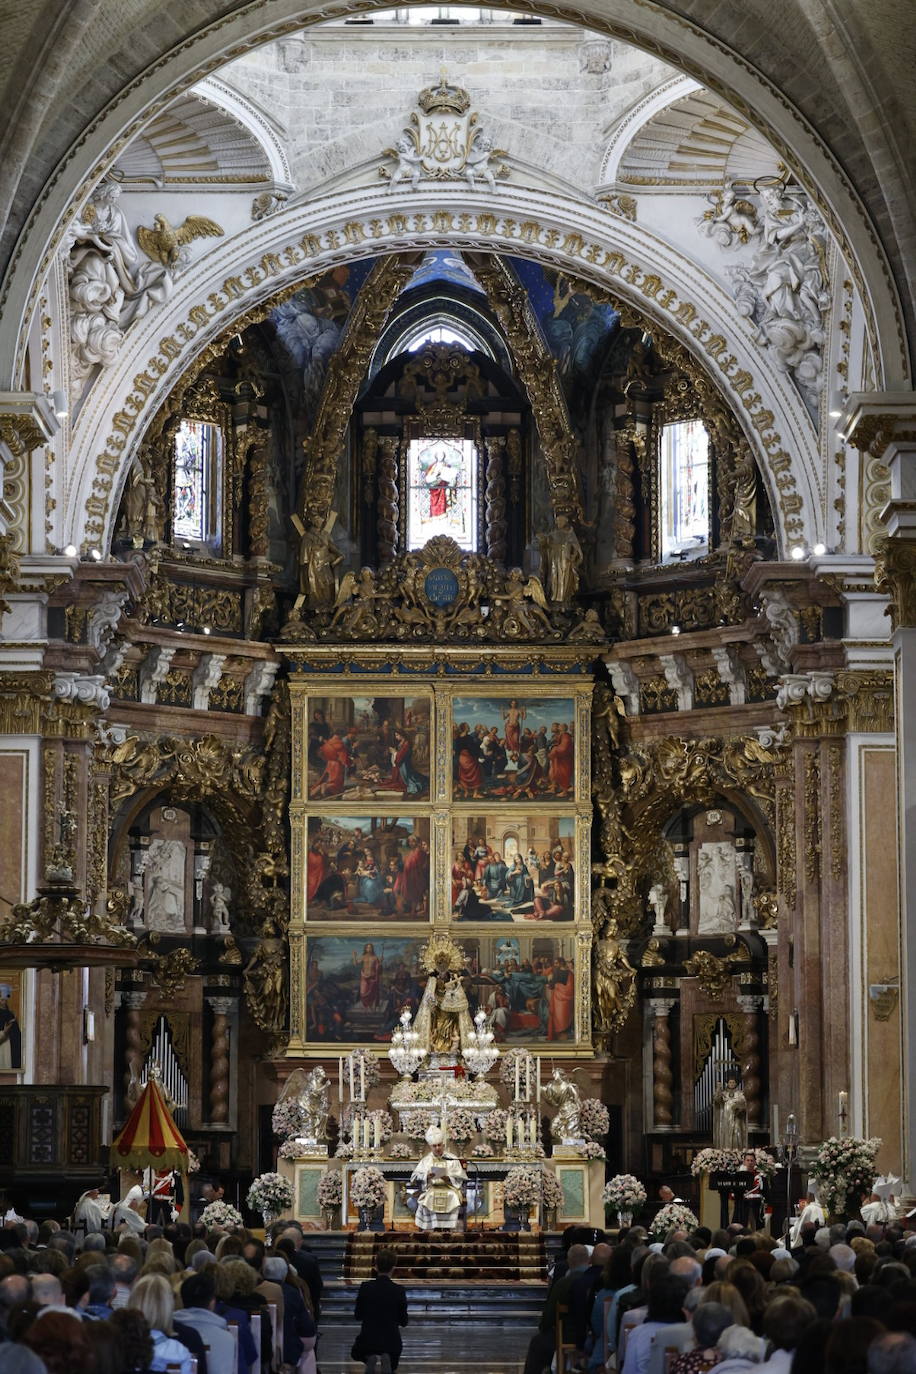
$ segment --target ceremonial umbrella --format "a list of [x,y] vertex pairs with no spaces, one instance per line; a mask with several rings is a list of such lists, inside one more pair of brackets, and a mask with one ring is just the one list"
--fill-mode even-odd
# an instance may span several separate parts
[[111,1161],[119,1168],[141,1171],[147,1168],[154,1170],[174,1169],[181,1173],[184,1186],[185,1207],[189,1196],[188,1175],[189,1150],[171,1115],[159,1082],[152,1075],[144,1086],[127,1122],[112,1144]]

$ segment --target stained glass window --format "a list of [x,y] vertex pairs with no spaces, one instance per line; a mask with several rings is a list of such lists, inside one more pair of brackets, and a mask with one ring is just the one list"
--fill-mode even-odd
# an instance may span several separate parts
[[407,525],[407,551],[421,548],[435,535],[448,535],[463,549],[474,552],[477,547],[477,514],[478,482],[476,445],[469,439],[416,438],[409,442],[407,460],[408,494]]
[[217,527],[216,518],[221,449],[221,434],[218,426],[205,422],[182,420],[175,437],[174,486],[172,529],[174,539],[201,543],[213,540]]
[[660,513],[661,557],[663,561],[700,555],[708,549],[710,534],[709,493],[709,448],[707,431],[700,420],[691,420],[668,424],[663,427],[660,446],[660,468],[661,488]]

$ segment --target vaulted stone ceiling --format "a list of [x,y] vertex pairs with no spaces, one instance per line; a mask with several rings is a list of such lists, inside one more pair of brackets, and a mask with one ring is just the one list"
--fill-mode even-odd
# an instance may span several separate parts
[[[912,153],[916,135],[916,37],[908,0],[811,0],[744,0],[740,7],[731,0],[682,0],[649,6],[633,0],[604,0],[588,8],[595,17],[659,44],[658,55],[673,56],[688,32],[680,21],[686,18],[704,30],[710,41],[705,50],[712,85],[729,67],[734,53],[762,74],[801,112],[851,178],[883,240],[912,324],[916,315],[916,205]],[[4,262],[53,168],[101,110],[135,78],[215,21],[222,41],[230,43],[307,8],[290,0],[267,0],[254,4],[225,3],[215,0],[75,0],[64,7],[56,0],[3,0],[0,17],[4,39],[0,60],[0,86],[6,131],[0,144],[0,208],[6,220],[2,244]]]

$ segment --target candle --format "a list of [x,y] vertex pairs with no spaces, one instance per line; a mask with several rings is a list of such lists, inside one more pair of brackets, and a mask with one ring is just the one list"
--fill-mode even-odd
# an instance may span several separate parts
[[339,1094],[338,1092],[340,1108],[342,1108],[344,1103],[344,1074],[343,1067],[344,1061],[342,1055],[339,1058]]
[[838,1095],[838,1108],[840,1129],[844,1131],[848,1128],[848,1094],[845,1090],[841,1090]]
[[377,1116],[373,1121],[374,1133],[374,1149],[377,1154],[379,1150],[381,1141],[380,1136],[381,1128],[380,1121]]
[[519,1059],[516,1057],[515,1064],[515,1087],[514,1100],[518,1103],[520,1090],[520,1066]]
[[354,1096],[354,1063],[351,1056],[348,1062],[349,1072],[349,1087],[350,1099],[352,1103]]
[[365,1062],[361,1057],[360,1062],[360,1095],[361,1101],[365,1102],[366,1098],[365,1089]]
[[513,1141],[512,1122],[511,1116],[508,1116],[506,1123],[506,1137],[507,1149],[511,1150]]
[[779,1111],[778,1104],[774,1102],[772,1106],[771,1140],[774,1146],[779,1143]]
[[363,1126],[364,1146],[368,1151],[370,1144],[370,1123],[368,1118],[364,1118]]
[[536,1099],[539,1104],[541,1098],[541,1061],[539,1056],[536,1061]]

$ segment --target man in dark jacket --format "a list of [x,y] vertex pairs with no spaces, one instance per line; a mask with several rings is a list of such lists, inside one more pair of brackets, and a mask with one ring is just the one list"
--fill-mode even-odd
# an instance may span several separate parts
[[393,1250],[381,1249],[376,1258],[376,1278],[361,1283],[356,1299],[355,1316],[363,1324],[351,1350],[351,1359],[365,1361],[367,1373],[372,1370],[377,1374],[389,1374],[397,1369],[402,1347],[400,1328],[408,1325],[407,1293],[403,1287],[392,1280],[396,1256]]

